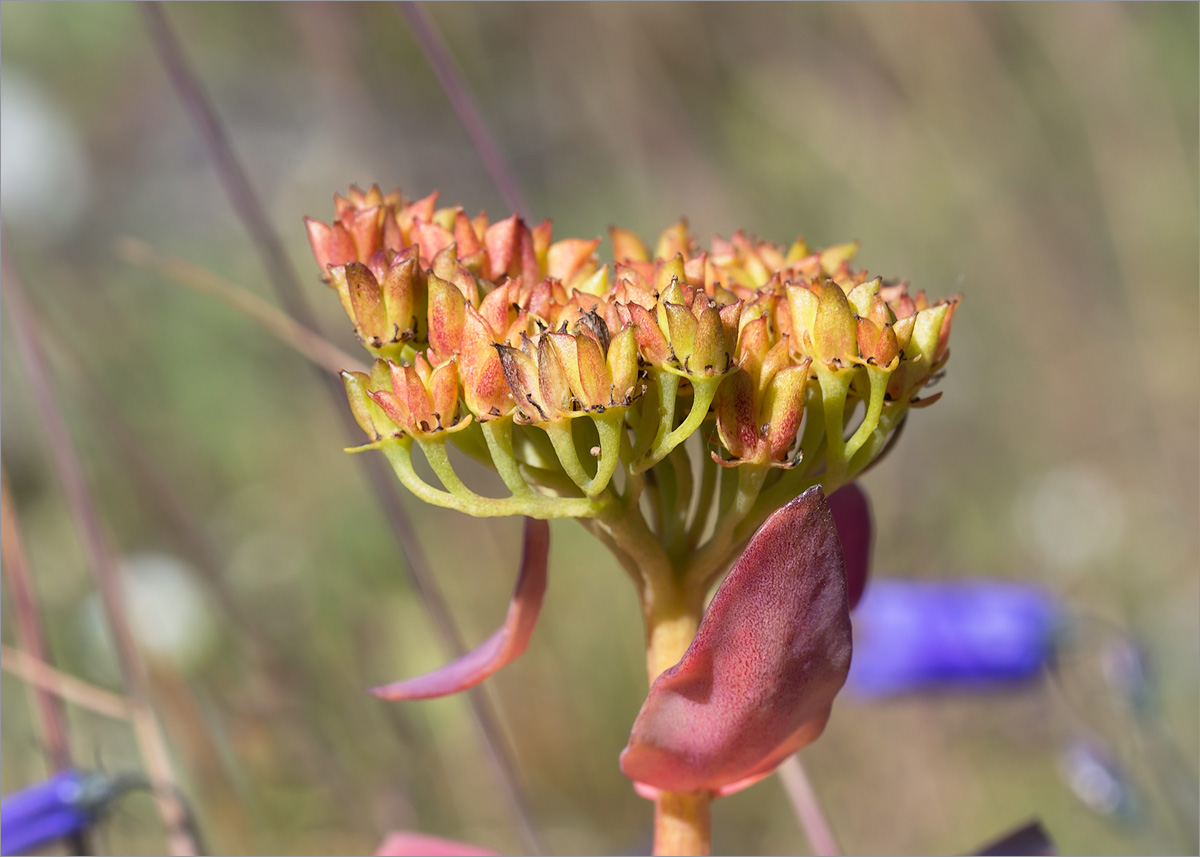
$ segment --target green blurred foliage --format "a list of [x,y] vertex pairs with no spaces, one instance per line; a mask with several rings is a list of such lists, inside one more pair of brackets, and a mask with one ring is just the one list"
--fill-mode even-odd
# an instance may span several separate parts
[[[1197,7],[1193,4],[461,4],[430,9],[539,215],[552,216],[559,234],[602,235],[611,222],[652,235],[683,213],[700,236],[743,229],[775,240],[864,241],[860,262],[938,296],[962,292],[942,402],[913,417],[897,450],[865,480],[876,507],[878,574],[914,577],[1000,577],[1043,582],[1078,612],[1130,630],[1148,646],[1177,754],[1194,777],[1197,756],[1198,586]],[[152,49],[136,5],[3,3],[3,81],[33,88],[38,106],[57,112],[83,154],[87,185],[50,186],[78,215],[48,227],[36,201],[5,195],[4,217],[15,258],[41,313],[63,402],[114,543],[125,555],[154,550],[201,564],[120,446],[114,410],[212,548],[220,578],[196,577],[220,635],[208,656],[195,664],[152,659],[154,692],[184,787],[216,853],[368,853],[387,830],[408,827],[517,851],[462,699],[387,705],[362,690],[443,661],[389,534],[311,366],[228,308],[115,259],[113,241],[131,235],[273,298],[264,271]],[[981,698],[924,698],[870,705],[843,698],[825,736],[804,755],[847,853],[961,853],[1037,815],[1067,853],[1173,853],[1187,844],[1171,821],[1166,781],[1128,719],[1095,681],[1086,646],[1062,683]],[[318,283],[300,217],[330,217],[332,192],[375,182],[502,215],[499,197],[393,4],[177,4],[166,8],[297,268],[329,337],[351,352],[356,346],[334,297]],[[645,691],[637,601],[612,559],[571,522],[556,522],[547,609],[527,655],[488,683],[517,755],[538,826],[555,853],[631,853],[649,846],[650,810],[618,772],[615,761]],[[86,617],[93,590],[8,336],[2,349],[4,464],[14,491],[57,665],[103,686],[117,687],[113,665]],[[404,498],[467,639],[479,641],[500,621],[518,556],[518,522],[469,520]],[[1080,731],[1095,731],[1117,749],[1142,794],[1139,817],[1124,825],[1092,815],[1067,789],[1055,768],[1058,748]],[[774,780],[716,805],[716,852],[795,854],[807,846]],[[3,679],[4,792],[44,774],[27,690],[7,674]],[[140,764],[126,727],[72,708],[72,736],[78,761],[120,771]],[[164,847],[150,802],[130,802],[105,826],[101,849],[150,854]],[[55,176],[52,151],[10,148],[5,112],[5,170]],[[3,640],[15,641],[6,590]]]

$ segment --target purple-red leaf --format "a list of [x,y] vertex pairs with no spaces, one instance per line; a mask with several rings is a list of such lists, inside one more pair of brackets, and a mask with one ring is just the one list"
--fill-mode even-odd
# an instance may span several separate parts
[[851,640],[842,551],[833,517],[820,489],[815,486],[772,515],[761,527],[718,590],[682,660],[656,679],[633,727],[629,743],[621,757],[621,769],[646,794],[659,790],[685,792],[707,790],[719,795],[732,793],[767,775],[790,754],[814,740],[824,728],[835,695],[843,685],[850,662]]
[[499,857],[498,852],[479,848],[475,846],[439,837],[402,831],[389,833],[376,852],[376,857]]
[[526,518],[525,522],[524,543],[521,569],[504,625],[477,648],[439,669],[418,677],[371,689],[372,695],[389,700],[404,700],[434,698],[459,692],[479,684],[523,653],[533,632],[546,590],[549,543],[549,528],[545,521]]
[[852,482],[835,491],[827,500],[836,524],[842,547],[845,565],[847,596],[850,609],[854,609],[863,595],[869,572],[873,535],[872,517],[869,500],[857,483]]

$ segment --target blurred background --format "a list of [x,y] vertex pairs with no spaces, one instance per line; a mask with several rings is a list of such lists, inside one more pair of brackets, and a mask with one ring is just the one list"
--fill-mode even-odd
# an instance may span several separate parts
[[[602,236],[614,222],[650,237],[684,214],[702,240],[740,228],[783,243],[801,234],[816,246],[861,238],[860,264],[938,296],[963,293],[940,403],[914,414],[896,451],[864,480],[876,506],[876,573],[896,578],[998,578],[1039,584],[1061,598],[1082,629],[1054,678],[1002,693],[839,701],[827,732],[803,757],[847,853],[963,853],[1036,816],[1065,853],[1187,853],[1197,833],[1173,807],[1196,770],[1198,727],[1198,73],[1196,4],[456,4],[428,7],[534,210],[562,235]],[[135,4],[6,4],[2,5],[2,206],[9,252],[31,297],[58,395],[126,580],[131,617],[182,789],[215,853],[370,853],[388,829],[410,828],[519,852],[463,698],[388,705],[362,690],[445,661],[362,470],[341,449],[350,442],[313,367],[232,309],[116,257],[114,242],[128,235],[274,299],[260,255],[230,207],[204,143],[165,73]],[[502,200],[397,7],[391,4],[177,4],[165,9],[331,339],[356,354],[352,333],[335,297],[319,283],[300,217],[331,218],[333,192],[373,183],[503,216]],[[547,606],[527,654],[486,684],[514,751],[535,823],[552,853],[647,853],[652,813],[615,765],[646,690],[637,600],[613,560],[572,521],[556,522]],[[3,458],[56,666],[99,686],[121,690],[93,583],[15,351],[7,307],[2,350]],[[499,625],[515,574],[520,522],[470,519],[403,497],[464,636],[473,645]],[[715,853],[802,854],[808,846],[775,778],[714,806]],[[28,685],[3,675],[0,790],[7,793],[46,776]],[[112,772],[142,765],[128,724],[70,706],[69,731],[76,764]],[[1141,644],[1158,703],[1148,726],[1103,679],[1106,643],[1120,631]],[[122,801],[95,838],[97,853],[159,853],[166,844],[151,800]],[[1083,739],[1105,758],[1110,782],[1063,751]],[[12,597],[4,590],[3,642],[15,646]]]

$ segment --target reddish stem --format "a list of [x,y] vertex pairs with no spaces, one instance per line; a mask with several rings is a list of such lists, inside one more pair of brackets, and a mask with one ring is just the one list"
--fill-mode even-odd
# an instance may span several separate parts
[[[8,485],[6,471],[0,465],[0,555],[13,597],[17,636],[23,649],[39,662],[48,662],[48,648],[40,620],[36,594],[30,575],[19,526]],[[35,687],[34,691],[46,754],[52,769],[58,772],[71,767],[71,762],[64,707],[54,695],[43,688]]]

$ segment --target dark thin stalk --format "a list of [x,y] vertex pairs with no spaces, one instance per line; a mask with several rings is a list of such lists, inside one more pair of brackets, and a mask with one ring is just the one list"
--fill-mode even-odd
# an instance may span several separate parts
[[164,736],[150,704],[145,669],[131,634],[125,614],[117,565],[109,547],[101,520],[88,491],[83,470],[61,412],[51,389],[44,353],[17,270],[10,257],[10,242],[5,234],[0,245],[4,301],[8,309],[17,352],[27,375],[41,427],[98,591],[112,638],[127,696],[134,702],[133,727],[148,775],[155,784],[156,803],[166,829],[169,845],[174,855],[198,854],[196,843],[189,830],[186,813],[178,797]]
[[497,189],[509,209],[527,219],[531,218],[531,211],[513,171],[481,113],[466,84],[457,63],[451,55],[435,24],[429,16],[422,4],[408,0],[398,0],[399,9],[412,30],[425,57],[438,79],[446,96],[464,128]]
[[[229,199],[249,234],[283,306],[299,322],[316,332],[316,325],[295,272],[227,138],[203,88],[190,67],[164,13],[157,1],[140,4],[154,45],[180,99],[200,133]],[[430,567],[390,476],[374,460],[359,455],[365,473],[405,558],[410,580],[426,610],[443,647],[455,658],[467,650],[443,597],[434,582]],[[468,692],[470,708],[488,760],[524,846],[531,853],[543,853],[516,772],[515,765],[492,704],[481,689],[475,688]],[[321,371],[321,376],[334,400],[335,409],[353,438],[360,434],[345,400],[341,385]]]

